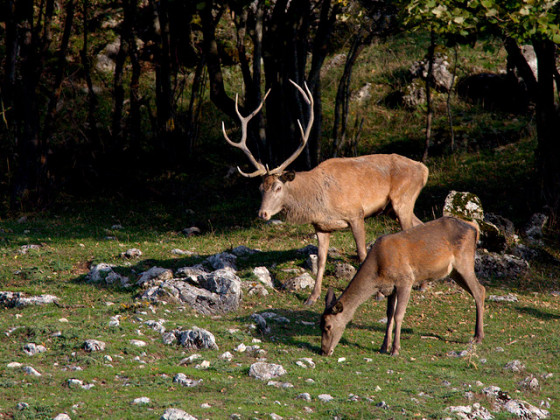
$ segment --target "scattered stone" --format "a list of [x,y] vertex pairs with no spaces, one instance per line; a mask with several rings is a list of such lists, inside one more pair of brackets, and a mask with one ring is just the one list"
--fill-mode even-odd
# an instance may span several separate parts
[[538,379],[532,375],[530,375],[520,382],[518,384],[519,387],[523,389],[534,391],[539,390],[540,386]]
[[318,254],[318,247],[315,245],[310,244],[306,246],[297,250],[296,252],[299,254],[306,256],[308,256],[311,254],[319,255]]
[[365,103],[371,99],[372,95],[371,88],[372,86],[370,82],[366,82],[361,88],[356,91],[352,92],[350,99],[353,102],[357,102],[359,106],[360,105],[364,105]]
[[28,408],[29,408],[29,404],[24,402],[21,402],[16,405],[16,408],[18,411],[22,411]]
[[83,346],[85,351],[90,352],[102,351],[106,349],[105,348],[106,344],[103,342],[98,340],[90,339],[89,339],[84,342]]
[[197,311],[205,315],[216,315],[236,311],[240,304],[242,292],[241,285],[241,280],[230,270],[226,269],[222,269],[197,277],[201,287],[195,287],[183,281],[173,280],[168,280],[157,286],[152,287],[148,289],[141,295],[141,299],[148,300],[153,302],[168,301],[187,304]]
[[324,402],[329,402],[333,400],[335,398],[329,394],[321,394],[317,397],[319,401]]
[[150,398],[146,397],[141,397],[134,399],[132,402],[133,405],[143,405],[150,404],[151,402]]
[[284,382],[272,381],[272,380],[267,382],[267,386],[272,386],[277,388],[281,388],[286,389],[295,387],[294,386],[294,385],[288,382]]
[[517,360],[515,360],[508,362],[504,367],[504,369],[509,371],[516,372],[520,372],[524,370],[525,370],[525,366],[521,361]]
[[512,293],[508,293],[507,295],[489,295],[487,299],[487,300],[495,302],[518,302],[518,300],[517,296]]
[[196,234],[200,234],[201,232],[201,230],[197,227],[193,227],[195,226],[183,229],[182,233],[187,237],[192,236]]
[[201,349],[218,349],[215,339],[214,335],[210,332],[204,329],[199,328],[195,326],[191,328],[193,329],[183,331],[177,330],[173,332],[175,335],[179,343],[183,346],[189,351]]
[[184,373],[177,373],[173,379],[173,382],[189,388],[195,387],[201,385],[203,381],[202,379],[197,380],[188,378]]
[[111,317],[108,324],[109,327],[116,327],[120,325],[120,315],[116,315],[112,317]]
[[266,320],[262,315],[255,313],[251,315],[251,320],[252,318],[255,322],[259,331],[264,334],[268,334],[270,331],[270,327],[268,327]]
[[389,407],[386,403],[385,401],[382,401],[378,403],[377,402],[376,407],[377,407],[387,410],[389,409]]
[[197,420],[197,418],[191,415],[180,409],[172,408],[168,408],[160,418],[160,420]]
[[238,257],[244,257],[255,254],[261,251],[258,250],[249,248],[245,246],[241,245],[236,247],[232,249],[231,253]]
[[478,403],[476,403],[471,406],[455,406],[447,407],[446,410],[447,411],[454,414],[459,418],[468,420],[473,419],[490,420],[494,418],[490,412],[485,408]]
[[140,274],[139,278],[136,282],[137,285],[143,287],[151,287],[162,284],[164,282],[173,278],[173,270],[167,269],[160,267],[153,267],[148,270]]
[[46,352],[47,349],[42,345],[37,345],[34,343],[28,343],[24,345],[23,350],[28,356],[32,356],[36,354]]
[[75,378],[70,378],[72,379],[68,379],[67,383],[69,388],[78,387],[87,390],[88,390],[94,387],[94,384],[84,384],[83,381],[80,380]]
[[39,377],[43,375],[37,371],[37,370],[30,366],[24,366],[22,369],[25,374],[26,372],[26,374]]
[[263,380],[267,381],[274,378],[285,375],[287,372],[281,365],[263,362],[256,362],[250,366],[249,372],[249,376],[250,376],[256,379]]
[[537,213],[532,215],[524,230],[525,235],[530,242],[538,243],[543,236],[543,230],[549,218],[544,214],[540,213]]
[[26,245],[22,245],[19,250],[18,253],[22,254],[24,255],[29,253],[29,251],[34,250],[38,250],[42,248],[42,246],[40,245],[33,244],[30,244]]
[[356,402],[360,400],[360,397],[357,395],[351,393],[350,395],[349,393],[348,401],[352,402]]
[[272,288],[273,286],[272,276],[267,268],[263,266],[259,266],[261,267],[255,267],[252,272],[257,278],[259,282],[268,287]]
[[209,368],[210,366],[210,362],[206,360],[203,361],[195,366],[195,369],[204,370]]
[[311,395],[308,393],[301,393],[296,396],[296,399],[301,399],[307,401],[311,401]]
[[468,192],[459,192],[451,190],[445,199],[443,211],[443,215],[446,216],[457,217],[463,219],[469,220],[484,221],[484,214],[480,198],[475,194]]
[[43,295],[26,297],[25,293],[17,292],[4,291],[0,291],[0,306],[11,308],[17,308],[32,305],[42,305],[56,303],[58,302],[58,297],[51,295],[45,294]]
[[162,340],[165,345],[170,345],[174,343],[177,339],[176,333],[178,333],[178,331],[171,331],[162,334]]
[[18,362],[11,362],[7,364],[7,368],[14,369],[22,367],[22,364]]
[[208,264],[215,270],[217,270],[229,268],[235,271],[237,270],[236,261],[237,263],[237,256],[226,252],[222,252],[224,253],[215,254],[208,257],[204,262]]
[[55,420],[71,420],[70,416],[65,413],[61,413],[52,419]]
[[264,318],[268,320],[269,319],[279,323],[290,323],[290,320],[287,318],[277,314],[273,312],[264,312],[260,315]]
[[[448,92],[452,87],[452,83],[454,78],[452,73],[448,71],[449,64],[445,55],[436,52],[432,60],[432,67],[431,82],[437,91]],[[423,60],[414,62],[408,71],[413,78],[419,78],[425,81],[428,77],[430,63],[428,57]]]
[[503,409],[508,412],[515,415],[519,418],[526,419],[542,419],[551,417],[549,411],[536,407],[525,401],[512,399],[508,401],[503,405]]
[[315,281],[308,272],[301,275],[293,278],[291,278],[284,282],[283,289],[293,292],[297,292],[301,291],[305,289],[311,289],[315,286]]
[[414,109],[421,105],[426,103],[426,92],[425,85],[414,79],[412,82],[405,87],[404,92],[397,92],[395,96],[396,101],[398,105],[403,105],[409,109]]
[[143,255],[142,251],[136,248],[131,248],[124,252],[123,252],[120,254],[121,258],[128,258],[126,259],[138,258],[142,256]]
[[335,267],[335,277],[340,280],[344,280],[349,281],[354,277],[357,271],[355,267],[350,264],[346,263],[337,263]]
[[183,250],[176,248],[170,251],[171,254],[185,256],[194,257],[199,255],[197,253],[187,250]]
[[153,320],[149,320],[144,322],[145,325],[161,334],[165,333],[166,329],[164,325],[162,324],[166,321],[162,320],[158,321]]
[[492,386],[482,389],[483,393],[489,398],[493,399],[498,407],[520,418],[527,419],[535,419],[550,418],[550,413],[546,410],[540,409],[522,400],[514,400],[505,392],[496,386]]
[[145,341],[132,339],[132,340],[129,341],[130,344],[137,347],[144,347],[148,344]]
[[316,366],[314,362],[311,358],[300,358],[295,362],[296,364],[297,365],[303,368],[312,368],[312,370]]
[[199,286],[200,285],[199,281],[199,277],[208,274],[208,271],[200,264],[190,267],[182,267],[177,270],[175,274],[178,278],[184,279],[190,283],[194,285]]
[[104,263],[100,263],[96,265],[92,265],[89,272],[85,278],[86,282],[91,283],[103,283],[107,285],[118,285],[122,287],[130,287],[130,281],[128,277],[121,275],[114,271],[113,265],[108,264]]
[[347,359],[345,357],[342,357],[338,358],[337,362],[340,363],[342,363],[346,361]]
[[521,258],[508,254],[499,254],[480,249],[478,249],[475,258],[475,267],[476,275],[482,278],[490,278],[494,277],[503,278],[519,277],[525,275],[529,269],[529,263]]
[[194,361],[199,359],[203,357],[200,354],[196,353],[192,355],[183,359],[179,362],[179,365],[187,365],[193,363]]
[[264,297],[268,295],[269,295],[269,293],[265,286],[262,284],[257,284],[246,282],[245,281],[242,285],[246,290],[247,288],[247,295],[251,296],[255,295],[260,297]]
[[230,361],[233,359],[233,356],[231,352],[227,351],[218,357],[223,360]]
[[468,356],[469,352],[466,350],[464,350],[459,352],[457,351],[449,351],[447,354],[447,356],[451,357],[462,358]]

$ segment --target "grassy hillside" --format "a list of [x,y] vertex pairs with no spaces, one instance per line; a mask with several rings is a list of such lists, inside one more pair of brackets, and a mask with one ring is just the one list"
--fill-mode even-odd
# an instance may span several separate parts
[[[91,264],[103,262],[116,264],[116,271],[134,278],[152,265],[176,269],[202,262],[207,256],[243,245],[263,251],[238,261],[240,278],[253,281],[251,270],[257,266],[268,266],[278,286],[291,275],[284,270],[303,266],[305,258],[295,251],[316,241],[311,226],[265,225],[255,219],[259,201],[257,181],[225,176],[230,166],[244,163],[244,157],[224,146],[219,130],[220,117],[209,104],[198,155],[182,171],[146,176],[146,190],[138,194],[80,199],[68,197],[47,211],[0,222],[0,290],[59,296],[59,305],[0,308],[0,418],[52,418],[63,412],[74,418],[158,418],[169,408],[179,408],[198,418],[274,418],[272,414],[286,418],[454,418],[446,407],[480,404],[498,418],[515,418],[512,414],[497,410],[482,390],[495,385],[514,399],[547,409],[553,418],[559,417],[560,329],[560,248],[555,231],[547,230],[542,247],[550,258],[532,262],[528,275],[518,279],[483,278],[488,295],[504,296],[512,292],[519,300],[512,302],[486,300],[485,341],[476,347],[468,343],[474,329],[474,300],[450,281],[440,281],[424,292],[414,291],[404,320],[401,355],[392,357],[378,353],[384,332],[385,301],[370,300],[359,309],[331,358],[319,357],[321,301],[311,308],[302,305],[308,293],[289,293],[276,288],[266,297],[244,295],[240,311],[222,316],[203,316],[177,304],[151,305],[136,299],[140,290],[95,286],[83,280]],[[519,228],[534,210],[533,143],[530,117],[488,112],[452,99],[459,151],[452,154],[445,147],[448,137],[444,96],[436,98],[435,132],[443,146],[435,148],[428,163],[431,176],[417,203],[417,213],[424,221],[440,216],[444,198],[450,189],[473,191],[481,197],[485,210],[509,217]],[[366,50],[357,66],[354,79],[355,89],[372,82],[374,96],[363,105],[353,105],[352,115],[366,118],[358,153],[395,152],[418,158],[422,153],[424,112],[388,108],[381,99],[404,84],[409,65],[424,55],[425,38],[394,38]],[[178,363],[191,354],[178,345],[164,345],[160,334],[145,325],[148,320],[163,320],[167,330],[197,326],[214,333],[219,349],[197,351],[203,358],[185,366]],[[256,355],[234,351],[241,344],[261,346],[268,362],[281,364],[288,372],[276,381],[291,383],[293,387],[276,387],[249,377],[249,366],[257,360]],[[503,52],[462,48],[459,53],[460,74],[503,68]],[[329,258],[325,283],[340,293],[347,285],[333,276],[336,261],[356,264],[354,240],[348,231],[334,234],[331,245],[339,250],[340,258]],[[325,148],[331,122],[335,88],[341,69],[335,66],[324,78]],[[395,221],[384,216],[367,221],[367,240],[398,230]],[[290,322],[269,321],[271,332],[263,335],[253,328],[252,313],[275,312]],[[196,388],[186,388],[172,381],[177,372],[204,381]],[[82,348],[86,339],[105,341],[105,351],[89,353]],[[28,342],[47,347],[44,353],[28,357],[22,349]],[[7,366],[14,361],[34,368],[43,376],[33,376]],[[121,252],[138,247],[144,254],[136,260],[122,259]],[[518,359],[525,368],[517,373],[507,369],[505,365]],[[202,234],[185,237],[182,228],[198,226]],[[539,387],[529,388],[522,383],[529,376],[537,379]],[[186,257],[170,253],[175,247],[198,255]],[[301,358],[312,358],[315,368],[295,364]],[[68,382],[72,378],[94,386],[88,390]],[[204,359],[210,363],[206,370],[194,367]],[[109,320],[119,314],[119,326],[109,326]],[[226,350],[234,355],[230,362],[220,357]],[[150,398],[147,404],[132,404],[139,397]],[[147,346],[138,348],[130,340],[143,340]],[[332,395],[332,401],[321,402],[320,394]],[[22,254],[23,245],[40,245]],[[312,400],[296,398],[306,392]]]

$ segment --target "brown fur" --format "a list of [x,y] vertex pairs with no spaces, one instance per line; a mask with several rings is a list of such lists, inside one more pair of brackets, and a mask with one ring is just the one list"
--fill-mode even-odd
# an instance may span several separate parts
[[327,294],[326,307],[321,319],[322,341],[322,353],[328,355],[333,352],[347,324],[352,318],[358,306],[367,300],[373,294],[379,292],[389,295],[387,310],[387,328],[381,351],[387,353],[391,342],[393,325],[396,333],[390,354],[397,355],[400,349],[400,331],[410,293],[413,285],[421,282],[440,279],[449,275],[463,288],[474,297],[476,304],[476,312],[475,341],[479,343],[484,337],[483,320],[485,289],[477,280],[474,270],[474,262],[477,234],[476,228],[461,220],[449,216],[438,219],[395,234],[383,236],[376,241],[363,264],[338,301],[330,289]]
[[427,167],[421,163],[396,154],[386,155],[379,154],[352,158],[336,158],[327,160],[310,171],[296,173],[292,181],[283,182],[280,175],[266,175],[260,187],[263,198],[259,216],[266,220],[280,211],[285,211],[288,222],[301,223],[312,223],[317,233],[319,249],[317,280],[313,291],[306,303],[313,304],[320,294],[329,242],[330,233],[350,227],[356,242],[359,260],[363,261],[366,255],[364,218],[377,214],[391,204],[403,229],[423,223],[415,216],[413,211],[416,199],[427,181],[428,173]]

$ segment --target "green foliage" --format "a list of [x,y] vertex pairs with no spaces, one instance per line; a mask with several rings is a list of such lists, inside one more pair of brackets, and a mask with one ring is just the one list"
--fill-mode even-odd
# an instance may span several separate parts
[[535,39],[547,39],[560,44],[560,5],[558,1],[540,0],[529,1],[525,0],[508,1],[490,0],[471,0],[467,2],[452,0],[447,1],[423,0],[414,0],[403,4],[406,10],[404,18],[407,23],[412,26],[424,25],[428,21],[428,26],[438,34],[449,36],[459,35],[465,37],[478,34],[499,34],[509,36],[521,42],[525,42]]

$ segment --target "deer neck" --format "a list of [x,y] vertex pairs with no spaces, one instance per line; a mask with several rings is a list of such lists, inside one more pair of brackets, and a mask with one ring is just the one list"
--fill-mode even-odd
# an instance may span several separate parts
[[325,195],[312,171],[307,172],[298,172],[293,180],[285,183],[285,194],[284,208],[287,220],[292,223],[312,223],[316,221],[319,216],[317,212],[325,208]]
[[342,302],[344,310],[340,315],[344,315],[344,319],[347,323],[351,320],[355,312],[359,306],[380,290],[378,282],[377,265],[374,259],[370,258],[365,260],[357,273],[338,300]]

